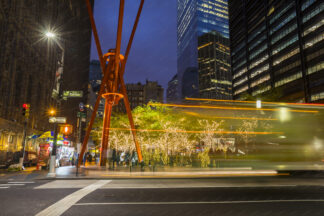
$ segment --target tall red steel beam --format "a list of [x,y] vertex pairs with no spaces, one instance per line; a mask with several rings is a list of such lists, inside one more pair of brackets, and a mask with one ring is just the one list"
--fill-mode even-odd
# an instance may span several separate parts
[[[103,74],[104,72],[104,74],[98,95],[97,99],[96,100],[89,124],[83,141],[81,151],[79,155],[78,162],[77,166],[80,167],[81,164],[83,159],[83,156],[85,152],[89,138],[92,127],[95,119],[98,108],[100,103],[101,97],[106,88],[106,84],[105,84],[108,80],[108,73],[110,69],[111,71],[112,64],[107,63],[109,64],[106,66],[105,67]],[[104,62],[107,58],[103,58]]]
[[[102,95],[106,92],[105,113],[102,141],[102,148],[100,160],[100,165],[105,165],[109,134],[110,119],[112,110],[112,106],[116,104],[123,97],[117,92],[119,86],[125,101],[125,105],[130,124],[132,129],[133,137],[139,161],[143,162],[140,146],[136,138],[135,127],[132,116],[126,89],[123,77],[125,71],[125,67],[132,44],[144,2],[144,0],[141,1],[135,21],[126,51],[125,58],[122,59],[120,54],[122,33],[122,28],[124,12],[124,4],[125,0],[120,0],[119,14],[118,23],[116,45],[115,54],[109,57],[109,53],[107,56],[102,54],[102,52],[98,35],[91,7],[90,1],[86,0],[90,21],[94,36],[102,70],[104,75],[98,96],[84,140],[81,151],[79,156],[78,167],[81,165],[82,159],[85,152],[92,127],[100,101]],[[107,59],[109,63],[106,67],[106,64]]]
[[120,88],[122,93],[124,96],[124,102],[126,110],[126,111],[130,124],[132,130],[131,131],[133,136],[133,140],[135,144],[136,149],[139,161],[143,161],[141,150],[140,146],[138,142],[136,133],[135,128],[135,126],[132,115],[129,101],[126,88],[124,81],[123,76],[125,72],[126,63],[128,59],[128,58],[132,45],[135,34],[143,7],[144,3],[144,0],[141,0],[139,8],[136,17],[132,30],[130,38],[126,49],[124,61],[122,62],[121,73],[119,73]]
[[[118,76],[120,68],[121,59],[120,58],[120,54],[122,34],[122,30],[124,13],[124,8],[125,0],[120,0],[119,14],[118,21],[117,33],[116,42],[116,47],[114,55],[110,57],[109,61],[114,61],[113,77],[111,75],[111,79],[109,84],[111,85],[111,93],[117,93],[118,87]],[[110,95],[105,96],[105,113],[103,125],[102,144],[100,160],[100,166],[105,166],[106,164],[107,157],[107,153],[109,138],[110,118],[111,120],[112,106],[113,106],[117,96],[119,95],[112,94]]]

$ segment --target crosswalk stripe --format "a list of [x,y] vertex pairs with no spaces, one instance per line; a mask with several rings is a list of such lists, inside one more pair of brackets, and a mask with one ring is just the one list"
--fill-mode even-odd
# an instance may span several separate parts
[[7,182],[10,184],[31,184],[36,182]]
[[101,187],[110,182],[112,181],[110,180],[100,180],[79,190],[69,195],[50,206],[37,214],[36,216],[57,216],[61,215],[71,207],[85,196]]
[[77,203],[73,205],[77,206],[81,206],[108,205],[179,205],[206,204],[235,204],[256,203],[262,203],[291,202],[324,202],[324,200],[322,199],[302,199],[300,200],[244,200],[224,201],[207,201],[187,202],[118,202],[98,203]]
[[2,186],[21,186],[26,184],[0,184],[0,188]]
[[10,187],[0,187],[0,189],[5,189]]

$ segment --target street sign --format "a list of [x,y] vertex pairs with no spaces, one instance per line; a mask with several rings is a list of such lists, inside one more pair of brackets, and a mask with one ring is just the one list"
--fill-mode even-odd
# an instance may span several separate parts
[[63,91],[63,97],[69,98],[70,97],[74,97],[78,98],[83,97],[83,91]]
[[84,110],[84,105],[81,101],[79,104],[79,108],[82,113]]
[[49,117],[49,123],[56,123],[65,124],[66,122],[66,117]]
[[77,117],[81,118],[79,117],[86,118],[86,113],[80,112],[78,112],[77,115]]

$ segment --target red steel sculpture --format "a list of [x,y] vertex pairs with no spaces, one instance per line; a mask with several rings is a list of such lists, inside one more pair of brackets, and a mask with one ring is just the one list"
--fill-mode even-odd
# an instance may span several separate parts
[[132,130],[131,130],[137,153],[139,162],[143,162],[141,150],[140,146],[136,138],[136,132],[134,123],[128,98],[123,76],[125,71],[125,67],[132,44],[144,3],[144,0],[141,0],[137,14],[126,50],[125,56],[120,54],[121,46],[122,32],[125,0],[120,0],[119,14],[117,31],[116,48],[108,50],[108,53],[104,54],[102,52],[100,43],[96,27],[90,2],[90,0],[86,0],[87,8],[95,41],[103,75],[102,81],[98,95],[84,139],[78,161],[78,167],[80,167],[87,145],[90,134],[96,115],[99,104],[102,96],[105,100],[105,107],[103,123],[100,162],[100,166],[106,166],[108,144],[110,123],[111,115],[113,106],[118,104],[119,100],[123,98],[130,125]]

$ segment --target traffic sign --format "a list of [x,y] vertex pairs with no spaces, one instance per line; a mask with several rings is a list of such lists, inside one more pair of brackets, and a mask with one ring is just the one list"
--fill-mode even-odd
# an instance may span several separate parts
[[66,122],[66,117],[49,117],[49,123],[56,123],[65,124]]
[[86,118],[86,113],[80,112],[78,112],[77,115],[77,117],[81,118],[79,117]]
[[83,91],[63,91],[63,97],[67,97],[65,98],[72,97],[76,97],[78,98],[83,97]]
[[84,105],[81,101],[79,104],[79,108],[82,113],[84,110]]

